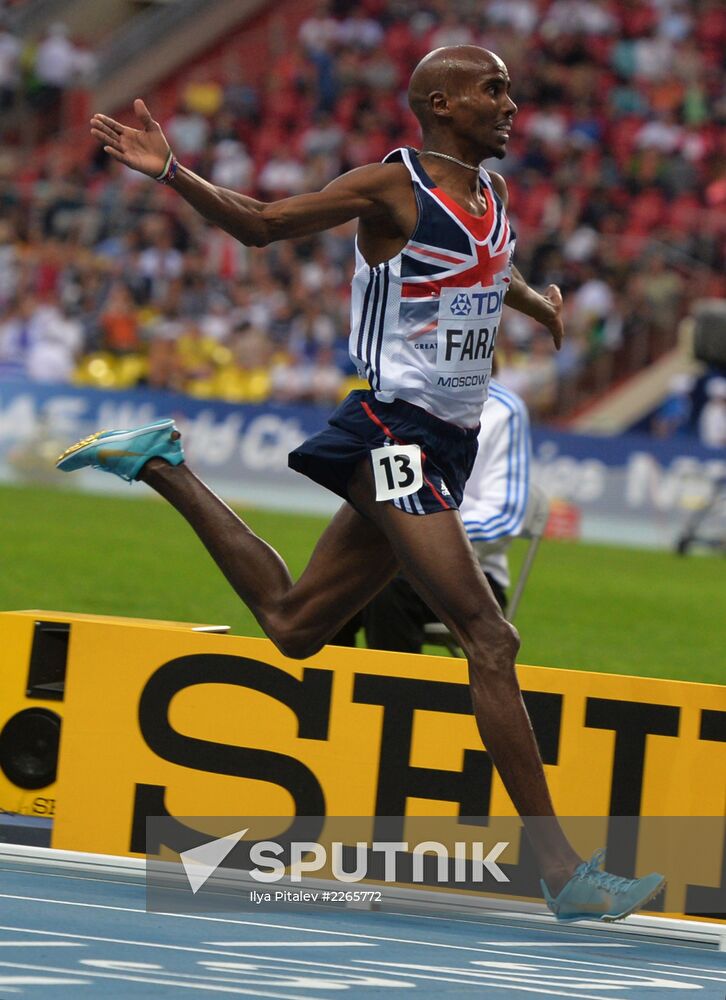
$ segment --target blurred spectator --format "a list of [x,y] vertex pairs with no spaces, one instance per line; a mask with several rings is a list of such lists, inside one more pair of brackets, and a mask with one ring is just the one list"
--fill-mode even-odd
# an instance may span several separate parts
[[0,324],[0,369],[11,373],[23,374],[31,380],[46,383],[69,382],[83,346],[83,329],[78,319],[72,315],[70,309],[41,303],[30,293],[21,296]]
[[61,127],[62,98],[65,91],[77,83],[89,79],[95,67],[95,59],[90,52],[85,51],[71,40],[67,26],[60,21],[50,25],[35,52],[32,70],[32,83],[29,95],[31,103],[40,112],[42,132],[52,133]]
[[659,331],[665,332],[672,327],[674,317],[679,315],[681,311],[679,308],[683,291],[684,280],[678,272],[667,264],[665,256],[661,253],[653,253],[646,263],[646,271],[638,283],[648,309],[651,325]]
[[667,396],[653,417],[651,423],[651,432],[656,436],[663,439],[669,438],[687,429],[691,418],[693,406],[691,395],[694,383],[693,377],[686,373],[678,373],[672,377],[669,383]]
[[4,316],[0,321],[0,371],[12,374],[24,374],[26,369],[26,361],[31,338],[31,326],[36,306],[35,300],[29,295],[20,296],[19,300],[10,304]]
[[450,46],[475,44],[476,39],[473,30],[462,19],[455,9],[451,8],[443,14],[440,22],[429,38],[429,44],[431,49]]
[[726,378],[718,376],[709,380],[706,386],[706,392],[707,400],[701,411],[699,419],[699,433],[701,441],[706,447],[717,449],[726,448]]
[[187,83],[182,92],[182,106],[191,114],[200,114],[207,118],[211,118],[221,110],[224,98],[224,92],[222,86],[215,80],[210,78],[205,72],[203,68],[198,68],[192,72]]
[[381,23],[368,15],[364,6],[360,5],[352,8],[347,16],[339,24],[337,35],[337,40],[340,45],[371,52],[376,49],[384,42],[384,32]]
[[14,104],[17,90],[20,79],[20,65],[21,45],[20,41],[12,32],[0,13],[0,114],[7,112]]
[[327,52],[331,51],[337,42],[340,35],[340,22],[331,14],[330,5],[327,0],[323,0],[316,8],[313,13],[302,22],[299,30],[298,39],[304,50],[309,53],[316,53],[322,51]]
[[142,224],[149,243],[138,255],[135,267],[145,286],[148,290],[148,294],[152,299],[157,300],[165,298],[173,281],[181,276],[184,266],[184,259],[182,254],[173,244],[170,228],[163,216],[147,216]]
[[19,248],[16,242],[16,234],[13,226],[9,220],[0,219],[0,310],[10,302],[16,293],[18,285],[19,259]]
[[283,150],[271,157],[265,164],[259,174],[258,183],[265,197],[269,200],[273,200],[302,192],[305,188],[305,173],[303,165],[289,152]]
[[206,147],[210,132],[210,126],[208,120],[198,110],[193,110],[184,104],[180,104],[173,116],[166,122],[164,127],[167,138],[177,154],[181,158],[193,168],[198,166]]
[[76,48],[68,36],[68,30],[65,24],[57,22],[48,27],[45,37],[38,46],[35,57],[34,70],[39,86],[38,100],[53,102],[57,98],[62,90],[69,85],[76,70]]
[[60,308],[53,306],[43,306],[36,310],[31,323],[30,338],[26,358],[26,374],[31,380],[44,383],[69,383],[83,346],[83,326],[70,307]]
[[618,24],[609,9],[609,5],[599,0],[556,0],[548,6],[541,27],[544,37],[552,37],[571,34],[595,35],[614,33]]
[[[472,40],[499,51],[508,64],[519,109],[506,159],[493,165],[507,176],[513,224],[522,238],[516,264],[539,288],[556,281],[565,293],[568,333],[563,350],[553,357],[527,318],[507,316],[498,345],[504,382],[521,391],[535,416],[562,415],[673,347],[679,320],[698,296],[726,297],[726,174],[723,126],[726,121],[726,8],[715,0],[490,0],[485,5],[397,0],[318,3],[300,25],[298,39],[266,52],[262,71],[248,58],[244,31],[230,37],[214,56],[165,83],[157,106],[176,109],[163,125],[180,160],[219,184],[265,200],[321,187],[342,170],[380,158],[397,145],[419,142],[402,87],[416,61],[433,45]],[[6,353],[12,351],[27,292],[60,309],[77,310],[86,352],[101,347],[119,354],[149,350],[150,384],[162,387],[185,382],[175,341],[191,326],[230,354],[229,365],[254,368],[278,362],[278,389],[292,398],[317,398],[309,378],[318,355],[344,378],[349,372],[344,341],[353,264],[347,240],[333,232],[281,248],[249,249],[204,224],[165,190],[132,176],[97,152],[88,164],[71,142],[30,157],[10,130],[0,160],[0,313]],[[13,33],[0,27],[0,103],[29,97],[42,106],[44,86],[57,97],[76,84],[85,54],[59,25],[34,49],[26,42],[21,59]],[[216,391],[217,377],[198,377],[195,388]],[[295,365],[303,372],[292,391]]]
[[188,325],[178,314],[174,306],[169,303],[164,311],[150,317],[144,331],[148,341],[148,358],[149,362],[148,379],[149,386],[156,389],[181,388],[179,359],[177,351],[177,344],[184,335]]
[[109,292],[99,317],[99,323],[101,330],[101,348],[116,354],[120,354],[137,351],[141,348],[137,310],[129,289],[123,282],[115,282]]
[[213,159],[211,177],[212,182],[220,186],[237,190],[244,190],[250,187],[255,166],[242,143],[233,139],[223,139],[215,145],[213,152]]
[[527,36],[531,34],[538,20],[537,4],[532,0],[491,0],[486,9],[486,16],[489,23],[493,25],[499,25],[511,28],[521,37]]

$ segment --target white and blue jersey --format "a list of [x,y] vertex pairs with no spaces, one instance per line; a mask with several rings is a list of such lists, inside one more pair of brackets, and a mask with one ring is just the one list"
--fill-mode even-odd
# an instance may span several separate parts
[[467,533],[484,571],[492,576],[504,590],[510,582],[506,551],[512,538],[520,534],[523,528],[528,499],[531,457],[531,441],[528,412],[521,398],[493,379],[489,388],[489,395],[482,412],[482,425],[478,440],[479,448],[472,472],[467,483],[460,511]]
[[403,147],[390,153],[384,162],[402,162],[409,171],[418,208],[418,223],[410,240],[395,258],[370,268],[356,246],[356,269],[352,284],[350,353],[360,375],[367,379],[378,401],[406,400],[446,421],[467,428],[478,426],[482,406],[487,397],[495,340],[502,314],[504,297],[510,284],[515,237],[502,202],[494,190],[486,169],[480,168],[481,191],[487,206],[483,216],[471,215],[436,185],[420,164],[415,150]]

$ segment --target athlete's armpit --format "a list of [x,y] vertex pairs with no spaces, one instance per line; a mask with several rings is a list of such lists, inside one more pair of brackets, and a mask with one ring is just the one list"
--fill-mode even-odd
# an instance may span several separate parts
[[299,195],[264,205],[260,212],[267,236],[267,243],[280,239],[306,236],[332,228],[356,218],[372,223],[379,219],[383,221],[397,220],[401,213],[400,207],[402,190],[410,190],[410,179],[407,170],[400,164],[371,164],[353,170],[334,180],[319,192]]

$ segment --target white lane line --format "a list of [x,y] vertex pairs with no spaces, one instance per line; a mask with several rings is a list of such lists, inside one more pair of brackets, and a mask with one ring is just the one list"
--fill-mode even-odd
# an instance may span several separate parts
[[[84,942],[89,942],[164,950],[188,952],[219,957],[253,958],[258,956],[237,951],[223,951],[216,947],[205,947],[171,944],[160,942],[141,941],[83,934],[75,932],[63,932],[17,927],[7,927],[0,924],[0,931],[6,930],[42,936],[74,938]],[[351,942],[290,942],[286,944],[280,941],[280,946],[300,945],[306,947],[324,946],[331,947],[378,947],[374,944]],[[240,946],[246,949],[258,947],[258,942],[250,941]],[[276,942],[260,942],[263,947],[278,947]],[[37,946],[46,946],[46,942],[31,942]],[[295,961],[273,958],[272,961]],[[85,944],[77,944],[76,947],[85,947]]]
[[[0,893],[0,898],[76,907],[142,914],[150,916],[197,920],[234,925],[238,927],[261,927],[265,929],[302,932],[307,934],[322,935],[389,943],[408,944],[477,952],[491,950],[471,946],[432,942],[428,940],[406,939],[388,936],[326,929],[268,922],[214,917],[197,914],[181,914],[152,912],[141,908],[122,907],[115,905],[65,900]],[[247,942],[207,942],[218,947],[247,947]]]
[[[257,988],[249,989],[239,986],[228,986],[212,983],[208,978],[200,977],[200,982],[191,982],[172,973],[166,974],[175,978],[162,978],[149,975],[145,977],[128,974],[105,972],[88,972],[84,970],[83,975],[88,977],[135,982],[156,986],[162,985],[214,992],[231,993],[275,1000],[323,1000],[323,998],[304,995],[265,991]],[[61,974],[77,974],[77,970],[55,967],[38,967],[18,963],[0,962],[0,966],[31,971],[50,972]]]
[[21,986],[37,986],[72,985],[89,986],[93,984],[90,981],[81,979],[72,979],[33,975],[31,976],[0,975],[0,992],[11,992],[15,993],[24,991],[14,988]]
[[5,868],[0,862],[0,871],[4,874],[8,873],[33,876],[43,878],[56,878],[104,884],[122,885],[128,887],[138,886],[143,888],[145,884],[145,876],[143,872],[139,872],[134,876],[130,875],[125,878],[111,878],[98,875],[91,875],[71,874],[48,870],[38,871],[33,869]]
[[556,947],[573,948],[608,948],[612,949],[623,948],[627,949],[635,947],[635,944],[625,943],[600,943],[596,941],[583,942],[555,941],[518,941],[497,941],[498,945],[504,947],[539,947],[552,948]]
[[[463,985],[471,985],[482,984],[482,979],[486,977],[488,986],[502,989],[504,985],[489,981],[487,973],[482,970],[458,970],[429,968],[420,966],[392,963],[380,963],[368,960],[355,960],[355,965],[373,966],[379,974],[384,974],[445,982],[457,982]],[[165,950],[212,954],[217,958],[224,957],[246,958],[254,960],[260,956],[253,953],[226,953],[187,946],[159,944],[93,936],[73,934],[66,932],[66,936],[112,944],[120,944]],[[320,971],[327,970],[342,970],[349,974],[356,974],[352,966],[276,957],[263,967],[268,970],[275,967],[284,969],[290,966],[307,966]],[[576,988],[576,980],[566,993],[552,989],[549,985],[546,990],[520,981],[517,986],[510,980],[511,988],[521,992],[539,993],[590,1000],[606,1000],[606,998],[582,993],[573,993],[571,989]],[[565,966],[548,966],[546,971],[539,972],[537,977],[550,978],[547,974],[561,970],[567,972],[586,971],[573,969],[573,965],[581,966],[585,965],[591,970],[593,963],[605,969],[600,963],[572,962]],[[62,932],[45,931],[15,928],[16,931],[42,935],[57,936]],[[245,995],[270,996],[278,996],[278,994],[265,994],[258,991],[244,991]],[[502,954],[499,949],[485,949],[459,948],[468,951],[492,951],[497,954]],[[608,982],[600,984],[586,984],[591,988],[608,988]],[[629,967],[613,966],[618,971],[622,973]],[[524,956],[536,960],[543,956]],[[641,969],[636,969],[640,974],[640,978],[644,978]],[[161,984],[170,985],[165,979]],[[170,972],[169,975],[183,975]],[[133,979],[130,981],[147,981]],[[248,947],[249,943],[240,946]],[[50,969],[46,971],[61,971]],[[551,985],[564,985],[559,983]]]
[[[703,969],[695,970],[691,967],[675,966],[667,965],[663,963],[659,963],[657,968],[667,970],[668,975],[679,975],[688,976],[688,978],[709,980],[724,983],[726,983],[726,972],[720,975],[718,969]],[[683,972],[677,971],[684,968],[688,969],[688,972]],[[710,973],[710,975],[704,975],[701,973]]]
[[[24,932],[42,935],[50,935],[65,933],[70,936],[111,944],[122,944],[126,945],[211,955],[218,959],[228,957],[258,961],[263,957],[254,953],[212,950],[181,945],[157,944],[76,934],[27,929],[17,929]],[[261,967],[261,972],[278,970],[283,973],[288,971],[293,972],[303,967],[310,968],[311,972],[330,974],[340,971],[350,977],[358,976],[369,970],[356,969],[353,965],[274,956],[264,956],[266,964]],[[439,974],[417,974],[412,977],[407,971],[404,976],[438,982],[461,983],[461,979]],[[391,977],[395,985],[400,987],[401,974],[391,969],[377,968],[376,975]],[[479,985],[481,981],[472,979],[467,985]],[[607,1000],[607,998],[596,997],[590,1000]],[[171,975],[183,975],[175,973]]]
[[[554,962],[561,960],[540,955],[531,955],[514,951],[502,952],[499,946],[491,947],[478,947],[370,934],[355,932],[324,930],[296,925],[279,924],[268,922],[237,920],[193,914],[185,914],[149,913],[149,916],[161,916],[233,924],[238,926],[261,927],[274,930],[297,931],[311,934],[326,935],[398,944],[417,945],[427,948],[437,948],[471,952],[503,954],[508,956]],[[110,910],[119,912],[148,913],[145,909],[123,907],[101,904],[22,896],[0,893],[0,898],[6,898],[50,904],[77,906],[92,909]],[[246,948],[247,942],[206,942],[215,947]],[[621,965],[616,966],[598,962],[598,967],[639,972],[641,968]],[[592,966],[593,962],[571,959],[569,964]],[[162,945],[154,945],[158,947],[170,947]]]
[[[95,876],[44,871],[37,871],[30,869],[4,869],[0,864],[0,870],[9,871],[23,875],[28,874],[44,878],[58,878],[110,885],[141,886],[144,882],[144,877],[140,872],[136,878],[114,879]],[[442,916],[403,911],[386,910],[384,915],[397,917],[402,916],[409,919],[437,921],[447,924],[460,923],[479,926],[488,922],[454,915]],[[496,928],[520,929],[522,924],[516,922],[516,914],[508,914],[509,919],[498,919],[494,916]],[[557,932],[578,937],[591,936],[595,941],[599,939],[598,932],[559,927]],[[670,946],[670,942],[654,942],[661,946]],[[613,944],[604,944],[600,947],[617,947]],[[618,947],[635,947],[630,944],[623,944]],[[237,923],[235,920],[219,921]],[[193,918],[195,915],[182,915]],[[332,933],[324,930],[320,933]],[[136,912],[147,912],[145,909]],[[175,914],[164,914],[171,916]]]
[[[520,914],[510,911],[500,911],[490,910],[476,919],[450,915],[426,914],[402,911],[386,908],[384,912],[385,916],[403,917],[411,919],[443,922],[447,924],[462,923],[504,930],[514,930],[525,931],[523,924],[526,920],[526,932],[530,933],[532,929],[531,913]],[[620,939],[630,937],[633,924],[626,924],[621,931],[609,925],[600,931],[564,923],[557,923],[555,919],[544,915],[537,917],[537,924],[547,933],[556,933],[563,938],[569,934],[572,938],[584,941],[587,937],[599,942],[605,933],[610,939],[617,935]],[[637,947],[642,943],[671,950],[675,948],[702,951],[700,945],[691,940],[678,940],[674,938],[668,938],[668,927],[663,932],[665,939],[660,939],[653,934],[649,934],[646,942],[624,942],[624,947]],[[601,947],[612,947],[609,943]]]
[[85,947],[80,943],[61,941],[40,942],[34,941],[24,941],[2,940],[0,943],[0,947],[10,947],[14,948],[25,947]]
[[[0,941],[0,948],[84,948],[87,946],[75,941]],[[9,927],[3,929],[8,930],[21,931],[25,928],[19,927]],[[58,936],[54,931],[53,938]]]
[[[706,972],[718,971],[713,969],[696,966],[685,965],[681,963],[675,963],[653,962],[652,964],[661,967],[680,969],[686,969],[695,971]],[[717,951],[715,954],[721,955]]]
[[[394,975],[398,979],[386,986],[414,985],[406,983],[406,979],[423,980],[427,982],[454,983],[461,987],[474,987],[480,992],[483,985],[492,989],[514,990],[520,992],[575,998],[579,1000],[611,1000],[605,996],[571,992],[574,987],[566,987],[568,992],[561,992],[548,983],[545,988],[527,984],[522,979],[518,981],[520,985],[516,985],[511,973],[507,975],[505,983],[493,981],[494,974],[490,977],[483,973],[473,970],[430,967],[400,964],[393,968],[395,963],[371,963],[376,965],[376,975]],[[332,966],[310,962],[293,962],[293,960],[278,960],[291,962],[295,965],[309,965],[317,969],[326,969]],[[349,973],[355,974],[354,970],[348,969]],[[392,968],[384,968],[386,964]]]
[[[446,982],[464,984],[460,976],[467,975],[467,969],[457,970],[455,975],[447,974],[448,970],[422,972],[411,972],[402,968],[385,968],[386,963],[379,963],[366,960],[353,960],[354,964],[341,964],[275,956],[271,956],[263,969],[279,969],[283,971],[290,968],[310,967],[312,971],[341,971],[354,976],[358,971],[354,965],[375,966],[377,974],[401,978],[401,976],[437,982]],[[133,941],[76,934],[17,928],[24,932],[42,935],[55,935],[63,933],[70,937],[75,937],[112,944],[120,944],[173,951],[191,952],[212,955],[216,958],[227,957],[258,960],[262,957],[254,952],[236,951],[214,951],[196,947]],[[481,972],[473,970],[466,985],[482,985]],[[607,1000],[607,998],[586,996],[567,993],[562,996],[584,997],[584,1000]],[[551,989],[544,991],[530,990],[530,992],[546,992],[553,994]],[[500,984],[492,983],[492,987],[503,988]],[[481,952],[482,949],[465,949]],[[521,991],[523,987],[516,987]]]
[[[388,962],[364,963],[373,966],[376,974],[394,976],[400,981],[408,978],[425,980],[431,982],[444,982],[479,988],[486,986],[495,989],[511,989],[523,992],[530,992],[569,997],[578,997],[587,1000],[608,1000],[604,997],[571,992],[575,987],[612,989],[608,983],[598,984],[587,981],[574,981],[574,985],[566,986],[561,982],[550,983],[555,977],[538,976],[538,981],[516,976],[509,968],[505,976],[496,972],[488,973],[473,969],[430,966]],[[309,965],[318,970],[336,967],[309,961],[296,961],[289,959],[278,959],[278,963],[287,962],[295,966]],[[565,987],[569,992],[561,993],[553,988],[555,986]],[[353,974],[356,970],[349,969]]]
[[[566,975],[551,975],[551,966],[546,972],[509,963],[476,963],[477,966],[490,964],[499,967],[494,971],[460,970],[444,967],[439,971],[449,974],[480,978],[481,985],[497,988],[496,979],[505,980],[499,988],[528,989],[534,992],[566,996],[583,996],[570,991],[576,989],[629,990],[633,988],[654,988],[683,990],[702,989],[697,985],[641,975],[637,976],[625,975],[596,980],[592,972],[586,977],[573,976],[573,972],[584,974],[585,970],[561,969]],[[393,969],[399,974],[407,975],[407,970],[426,972],[437,971],[435,967],[416,964],[389,962],[364,962],[375,967],[383,966]]]
[[243,948],[293,948],[297,947],[308,948],[322,947],[327,948],[356,948],[377,947],[375,943],[363,942],[329,941],[261,941],[251,940],[244,943]]

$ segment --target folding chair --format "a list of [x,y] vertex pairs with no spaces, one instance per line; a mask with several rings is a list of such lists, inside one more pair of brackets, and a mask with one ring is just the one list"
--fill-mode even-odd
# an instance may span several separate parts
[[[524,559],[508,604],[508,620],[513,623],[548,520],[550,505],[548,497],[538,485],[530,484],[528,502],[522,531],[519,536],[529,541]],[[461,657],[463,653],[445,624],[438,622],[424,624],[425,641],[432,645],[440,645],[446,648],[451,655]]]
[[726,553],[726,475],[715,481],[712,487],[711,496],[692,514],[676,542],[676,553],[685,556],[693,546],[702,546]]

